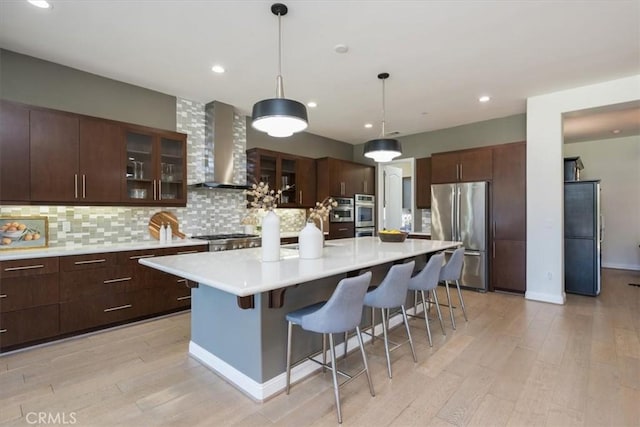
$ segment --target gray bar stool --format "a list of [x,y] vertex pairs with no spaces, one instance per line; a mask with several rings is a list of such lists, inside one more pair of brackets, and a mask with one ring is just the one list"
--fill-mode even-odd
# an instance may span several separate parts
[[[359,326],[363,310],[363,300],[371,278],[371,271],[352,278],[346,278],[341,280],[328,302],[322,302],[307,306],[287,314],[285,319],[288,321],[286,375],[286,393],[289,394],[290,388],[292,334],[293,325],[299,325],[304,330],[324,334],[329,334],[331,366],[321,363],[310,357],[308,359],[331,369],[332,373],[338,421],[342,423],[339,388],[337,373],[349,379],[339,385],[344,385],[363,373],[366,373],[371,395],[375,396],[373,385],[369,371],[361,333]],[[354,375],[350,375],[338,370],[336,363],[336,357],[333,334],[346,332],[355,329],[361,351],[364,367],[361,371]]]
[[432,295],[434,300],[439,320],[443,334],[446,335],[441,312],[438,301],[436,289],[439,282],[440,274],[444,260],[444,253],[439,253],[432,256],[424,268],[416,275],[410,279],[408,287],[409,291],[420,291],[422,300],[423,310],[429,344],[433,347],[431,333],[427,313],[427,309],[425,296],[425,292]]
[[[365,295],[364,300],[364,305],[372,308],[372,311],[377,308],[381,309],[381,313],[385,350],[387,361],[389,379],[392,375],[390,357],[390,352],[398,348],[400,344],[396,345],[393,349],[389,349],[387,317],[384,311],[391,308],[401,307],[404,322],[414,362],[417,362],[414,348],[409,328],[405,305],[409,282],[415,265],[415,260],[408,263],[393,265],[379,286]],[[375,325],[372,325],[372,337],[373,335],[373,329]]]
[[464,259],[464,247],[460,247],[454,251],[449,260],[442,268],[439,279],[440,281],[444,281],[452,324],[453,329],[456,329],[453,307],[450,295],[449,284],[450,281],[455,281],[456,286],[465,321],[468,321],[465,307],[460,287],[459,281],[461,276]]

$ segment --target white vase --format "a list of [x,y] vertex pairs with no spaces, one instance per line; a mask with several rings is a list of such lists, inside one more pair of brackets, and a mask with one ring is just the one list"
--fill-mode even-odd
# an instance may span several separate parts
[[302,259],[314,259],[322,257],[323,245],[323,234],[321,230],[319,230],[313,222],[307,222],[306,226],[301,231],[298,238],[299,248],[299,257]]
[[262,235],[261,239],[262,253],[262,261],[267,262],[280,261],[280,218],[271,210],[262,218]]

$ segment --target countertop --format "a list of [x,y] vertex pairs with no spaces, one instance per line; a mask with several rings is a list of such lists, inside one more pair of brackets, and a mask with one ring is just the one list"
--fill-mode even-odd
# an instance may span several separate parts
[[400,243],[383,243],[376,237],[361,237],[328,241],[321,258],[309,260],[299,258],[297,249],[280,247],[280,262],[261,262],[261,248],[251,248],[231,251],[207,252],[177,256],[168,256],[140,259],[141,264],[239,296],[246,296],[369,267],[459,246],[462,242],[422,240],[424,239],[410,239]]
[[35,258],[64,256],[88,254],[95,253],[114,252],[138,250],[166,248],[199,245],[208,245],[208,241],[197,239],[175,239],[170,242],[161,244],[156,240],[148,240],[124,243],[103,243],[94,245],[62,246],[51,246],[47,248],[24,249],[12,250],[4,250],[0,251],[0,261],[17,260]]

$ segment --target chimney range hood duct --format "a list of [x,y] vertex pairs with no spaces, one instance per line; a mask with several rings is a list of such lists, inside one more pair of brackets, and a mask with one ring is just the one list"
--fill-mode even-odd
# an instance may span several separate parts
[[192,187],[199,188],[242,189],[248,189],[251,187],[246,184],[246,174],[244,170],[242,175],[244,183],[234,182],[234,149],[233,132],[234,110],[233,106],[216,101],[208,103],[205,107],[205,146],[209,146],[213,145],[213,177],[205,176],[205,182],[193,184]]

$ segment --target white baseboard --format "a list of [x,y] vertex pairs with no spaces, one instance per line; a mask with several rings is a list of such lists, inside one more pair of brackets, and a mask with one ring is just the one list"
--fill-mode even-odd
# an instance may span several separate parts
[[[259,383],[192,341],[189,342],[189,354],[200,362],[214,371],[250,397],[257,401],[263,401],[285,390],[286,386],[286,371],[263,383]],[[291,373],[291,380],[292,384],[320,370],[321,366],[309,360],[305,360],[292,368]],[[352,335],[347,342],[347,349],[350,351],[358,348],[357,336]],[[390,328],[402,323],[402,315],[399,313],[390,318],[389,324]],[[340,343],[335,349],[337,356],[344,353],[344,343]],[[373,331],[377,335],[382,335],[382,325],[378,323]],[[412,308],[407,310],[407,314],[416,314],[421,312],[423,308],[419,307],[417,311]],[[372,338],[367,334],[362,334],[363,342],[369,342]],[[330,355],[328,350],[326,356],[329,361]]]
[[537,292],[527,291],[525,293],[525,298],[531,300],[556,304],[563,305],[566,303],[566,296],[564,292],[560,295]]
[[605,263],[603,261],[602,266],[604,268],[619,269],[623,270],[627,270],[640,271],[640,264],[629,264],[613,263],[609,262]]

